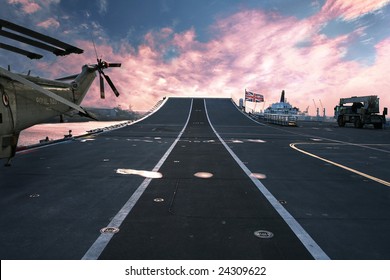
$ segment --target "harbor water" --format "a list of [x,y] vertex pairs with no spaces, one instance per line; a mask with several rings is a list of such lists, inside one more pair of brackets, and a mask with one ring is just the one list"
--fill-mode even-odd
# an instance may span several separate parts
[[46,139],[53,140],[63,139],[65,135],[69,135],[70,132],[72,136],[77,136],[85,134],[90,130],[101,129],[112,126],[120,124],[127,123],[127,121],[90,121],[88,122],[82,122],[54,123],[42,124],[36,125],[26,129],[21,132],[19,137],[18,146],[27,146],[37,144],[42,140]]

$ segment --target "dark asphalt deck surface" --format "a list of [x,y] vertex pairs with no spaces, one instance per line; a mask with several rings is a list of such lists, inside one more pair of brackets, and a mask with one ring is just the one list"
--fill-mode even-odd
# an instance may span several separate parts
[[[202,99],[195,99],[188,125],[180,140],[160,170],[164,178],[153,181],[121,227],[120,232],[115,235],[101,257],[105,259],[246,259],[308,259],[312,258],[297,238],[265,199],[217,138],[209,125]],[[274,238],[261,240],[254,235],[255,230],[270,230],[275,234]],[[200,178],[195,175],[201,172],[211,174],[212,178]],[[154,198],[163,198],[164,202],[156,203]]]
[[[250,171],[261,176],[260,180],[275,198],[284,202],[283,206],[317,243],[331,259],[390,259],[390,187],[383,183],[390,182],[390,130],[340,128],[335,124],[302,122],[299,127],[282,127],[255,123],[237,110],[229,99],[206,99],[207,111],[212,125],[232,150]],[[97,135],[89,139],[82,139],[18,154],[10,168],[0,166],[0,259],[81,259],[100,235],[99,229],[106,227],[143,181],[143,176],[117,174],[116,169],[152,170],[175,140],[185,124],[189,114],[191,99],[171,98],[159,111],[139,123],[117,130]],[[193,108],[186,130],[159,170],[163,177],[152,181],[100,256],[101,259],[313,259],[311,255],[283,220],[230,155],[209,126],[202,99],[194,99]],[[383,180],[381,183],[302,153],[289,147],[294,142],[298,148],[323,158]],[[275,237],[261,240],[253,235],[254,231],[263,229],[273,232]],[[212,173],[212,178],[200,178],[193,175],[199,172]],[[164,198],[163,202],[155,202],[154,198]]]

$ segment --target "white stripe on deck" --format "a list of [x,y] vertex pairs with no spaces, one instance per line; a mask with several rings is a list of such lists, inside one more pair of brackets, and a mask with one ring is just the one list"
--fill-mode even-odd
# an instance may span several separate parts
[[315,259],[329,260],[330,259],[327,255],[311,237],[303,228],[294,218],[279,202],[259,180],[251,175],[252,173],[238,157],[229,147],[215,129],[210,120],[208,113],[206,104],[206,100],[204,100],[204,105],[207,118],[211,127],[218,138],[224,146],[241,168],[252,181],[260,191],[266,198],[287,224],[313,257]]
[[[137,189],[125,204],[122,208],[110,222],[107,227],[112,227],[119,228],[122,223],[131,211],[152,180],[151,178],[146,178]],[[101,254],[108,244],[113,237],[114,233],[102,233],[85,254],[82,259],[85,260],[94,260],[98,259]],[[176,139],[170,147],[152,170],[153,172],[157,172],[161,167],[165,161],[172,151],[184,132],[187,126],[192,112],[193,100],[191,100],[191,104],[187,120],[183,128]]]

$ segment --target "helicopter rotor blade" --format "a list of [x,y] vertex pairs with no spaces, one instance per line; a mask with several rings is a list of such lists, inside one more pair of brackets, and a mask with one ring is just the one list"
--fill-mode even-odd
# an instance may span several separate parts
[[121,67],[121,63],[107,63],[107,67]]
[[0,67],[0,74],[27,86],[51,98],[78,111],[82,114],[87,116],[89,115],[87,111],[86,111],[80,106],[48,90],[47,90],[40,86],[18,75],[8,71]]
[[117,98],[120,95],[117,89],[116,88],[108,75],[105,75],[103,72],[103,75],[110,86],[112,90],[116,96]]
[[109,85],[116,96],[117,97],[120,95],[118,90],[116,88],[109,76],[104,73],[103,70],[104,69],[111,67],[121,67],[121,63],[107,63],[107,62],[102,60],[102,59],[97,58],[97,62],[96,69],[99,73],[100,77],[101,97],[102,98],[104,98],[104,85],[103,78],[106,80]]
[[101,99],[105,99],[104,83],[104,80],[101,73],[99,73],[100,85],[100,91]]

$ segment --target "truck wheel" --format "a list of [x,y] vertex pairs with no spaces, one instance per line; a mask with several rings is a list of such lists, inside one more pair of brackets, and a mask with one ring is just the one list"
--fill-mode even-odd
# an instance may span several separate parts
[[363,126],[363,124],[361,120],[359,119],[361,118],[356,118],[354,124],[355,128],[362,128]]
[[345,125],[345,123],[342,116],[339,116],[337,122],[339,127],[344,127]]

